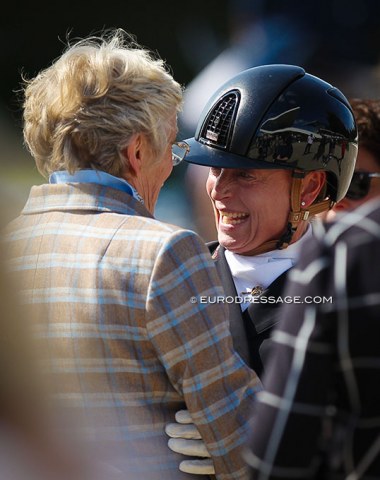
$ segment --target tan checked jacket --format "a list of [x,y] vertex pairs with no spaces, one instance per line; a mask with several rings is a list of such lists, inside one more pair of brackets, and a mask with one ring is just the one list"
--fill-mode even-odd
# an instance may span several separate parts
[[[73,413],[80,427],[97,449],[96,461],[108,463],[126,479],[187,479],[192,477],[177,470],[180,457],[168,448],[164,427],[179,409],[187,408],[205,441],[214,461],[217,479],[245,479],[246,469],[240,454],[250,407],[260,386],[256,377],[233,350],[225,304],[213,302],[214,296],[223,295],[220,281],[207,248],[195,233],[154,220],[143,205],[124,192],[96,184],[72,183],[33,187],[24,210],[7,228],[6,240],[10,265],[27,307],[28,321],[33,323],[37,337],[43,340],[49,354],[48,367],[54,386],[55,398],[61,401],[70,419]],[[210,301],[201,301],[201,297],[210,297]]]

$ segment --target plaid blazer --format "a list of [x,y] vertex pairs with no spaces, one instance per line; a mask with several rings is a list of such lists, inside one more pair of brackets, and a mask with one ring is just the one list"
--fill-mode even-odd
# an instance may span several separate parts
[[260,386],[256,376],[233,350],[225,304],[197,302],[198,296],[223,295],[215,267],[206,246],[195,233],[155,220],[141,204],[124,192],[100,185],[80,183],[34,186],[22,214],[7,227],[5,236],[10,264],[37,335],[49,351],[48,370],[51,374],[55,396],[67,410],[78,415],[79,423],[96,445],[100,445],[97,459],[108,462],[120,472],[123,479],[177,479],[190,477],[177,469],[181,456],[168,449],[164,426],[174,420],[174,412],[187,407],[214,460],[217,479],[246,479],[247,470],[240,454],[250,408]]
[[372,480],[380,478],[380,236],[380,203],[368,202],[331,225],[315,224],[314,236],[297,265],[290,273],[286,295],[298,302],[284,305],[280,323],[273,335],[274,349],[264,381],[264,392],[260,393],[253,421],[252,438],[246,458],[252,466],[252,479],[305,479],[318,478],[340,480]]

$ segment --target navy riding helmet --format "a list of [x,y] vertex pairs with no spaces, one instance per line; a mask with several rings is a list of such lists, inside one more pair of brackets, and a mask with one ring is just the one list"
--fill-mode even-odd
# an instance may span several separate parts
[[350,184],[356,161],[358,142],[357,128],[352,110],[346,97],[336,88],[319,78],[309,74],[301,67],[290,65],[266,65],[245,70],[228,81],[215,92],[201,114],[194,138],[185,140],[190,148],[185,158],[186,162],[220,168],[281,169],[301,170],[305,172],[316,170],[323,170],[327,172],[327,197],[335,203],[344,197]]

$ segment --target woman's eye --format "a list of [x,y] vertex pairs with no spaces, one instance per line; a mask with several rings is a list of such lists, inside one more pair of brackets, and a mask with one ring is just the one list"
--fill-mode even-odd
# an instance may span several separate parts
[[250,179],[254,177],[248,172],[246,171],[240,171],[238,174],[240,177]]

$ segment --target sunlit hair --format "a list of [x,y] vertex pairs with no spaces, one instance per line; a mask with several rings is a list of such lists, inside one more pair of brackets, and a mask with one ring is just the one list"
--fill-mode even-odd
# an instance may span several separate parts
[[180,111],[182,104],[182,88],[173,78],[164,61],[138,45],[132,37],[120,29],[70,43],[60,58],[30,81],[24,79],[24,140],[33,157],[41,174],[47,178],[55,170],[67,170],[73,172],[78,169],[93,168],[119,176],[126,166],[121,152],[129,143],[133,134],[140,133],[146,135],[154,154],[158,155],[164,151],[171,136],[169,120]]

